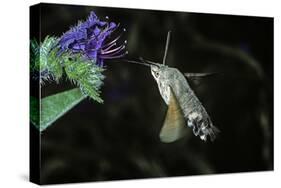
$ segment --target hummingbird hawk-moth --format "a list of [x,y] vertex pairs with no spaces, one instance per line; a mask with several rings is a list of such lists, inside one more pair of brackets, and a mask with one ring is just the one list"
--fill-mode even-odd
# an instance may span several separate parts
[[153,77],[157,83],[160,93],[163,99],[168,106],[168,108],[164,122],[162,128],[160,132],[160,141],[167,143],[173,142],[183,137],[186,133],[188,127],[192,128],[193,132],[195,136],[199,136],[201,140],[207,141],[207,137],[209,136],[211,141],[212,141],[216,138],[216,134],[220,131],[213,124],[207,112],[191,88],[185,77],[186,76],[187,78],[202,77],[210,75],[210,73],[186,73],[183,75],[179,70],[175,68],[169,67],[165,64],[169,45],[170,37],[170,32],[169,30],[167,37],[164,55],[162,64],[146,60],[140,57],[140,61],[134,61],[128,60],[128,62],[140,64],[148,66],[151,68],[151,73]]

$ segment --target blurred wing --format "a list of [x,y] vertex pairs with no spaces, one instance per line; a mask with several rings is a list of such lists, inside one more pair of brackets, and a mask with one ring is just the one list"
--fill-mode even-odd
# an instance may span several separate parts
[[168,143],[173,142],[184,136],[186,132],[186,128],[185,124],[186,124],[184,117],[184,115],[177,99],[171,87],[170,88],[170,96],[168,108],[163,127],[162,128],[160,132],[160,140],[165,143]]
[[188,80],[192,81],[195,85],[199,85],[200,84],[200,80],[202,80],[204,78],[209,78],[220,74],[222,73],[218,73],[217,72],[213,73],[184,73],[185,77],[189,79]]
[[214,72],[212,73],[184,73],[185,76],[190,79],[199,79],[203,78],[217,75],[221,74],[222,73]]

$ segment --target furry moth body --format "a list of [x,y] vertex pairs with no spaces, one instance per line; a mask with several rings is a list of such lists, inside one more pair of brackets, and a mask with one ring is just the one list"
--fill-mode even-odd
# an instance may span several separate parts
[[[185,135],[184,127],[188,126],[192,129],[195,136],[200,136],[201,139],[206,141],[208,135],[212,141],[215,139],[218,130],[213,124],[208,114],[203,106],[193,91],[182,73],[178,69],[165,66],[161,66],[159,67],[152,67],[151,70],[153,76],[156,81],[161,95],[163,99],[168,106],[167,114],[162,128],[160,133],[160,137],[161,141],[166,142],[171,142],[175,141]],[[170,122],[167,120],[175,116],[169,111],[173,106],[177,106],[178,111],[174,113],[182,114],[184,120],[184,124],[180,123],[176,126],[176,122]],[[173,135],[171,132],[170,127],[173,127],[173,131],[177,132],[177,131],[181,130],[179,134]]]
[[[187,130],[187,126],[191,128],[195,136],[199,136],[201,140],[206,141],[208,136],[209,136],[212,142],[216,137],[216,135],[219,131],[213,124],[208,114],[203,106],[191,88],[183,74],[179,70],[175,68],[169,67],[165,64],[170,37],[170,32],[168,32],[167,40],[166,45],[165,52],[162,64],[157,63],[141,59],[142,62],[130,61],[129,62],[150,66],[153,77],[157,83],[161,96],[165,102],[168,106],[167,114],[166,115],[163,126],[160,132],[160,140],[166,143],[173,142],[179,139],[185,135]],[[199,77],[208,75],[210,74],[194,73],[185,73],[186,77]]]

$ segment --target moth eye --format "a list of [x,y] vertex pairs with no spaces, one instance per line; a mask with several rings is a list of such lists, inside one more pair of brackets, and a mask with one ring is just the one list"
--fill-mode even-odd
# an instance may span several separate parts
[[157,77],[159,76],[159,73],[157,72],[158,71],[152,70],[153,74]]
[[159,77],[159,72],[157,71],[153,71],[156,77]]

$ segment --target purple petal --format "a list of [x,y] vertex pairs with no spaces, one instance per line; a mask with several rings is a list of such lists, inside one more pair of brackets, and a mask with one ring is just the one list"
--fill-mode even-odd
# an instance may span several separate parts
[[90,58],[92,59],[96,59],[97,57],[97,51],[87,51],[86,55]]
[[99,66],[103,66],[103,59],[110,59],[117,58],[123,55],[122,53],[124,46],[113,49],[111,48],[116,45],[115,43],[120,37],[120,36],[111,41],[112,42],[108,41],[106,45],[104,42],[118,26],[113,22],[100,21],[94,12],[92,11],[86,21],[80,22],[76,26],[72,28],[61,37],[59,42],[60,46],[59,54],[65,51],[70,51],[74,53],[80,53],[87,59],[91,59],[95,61]]

